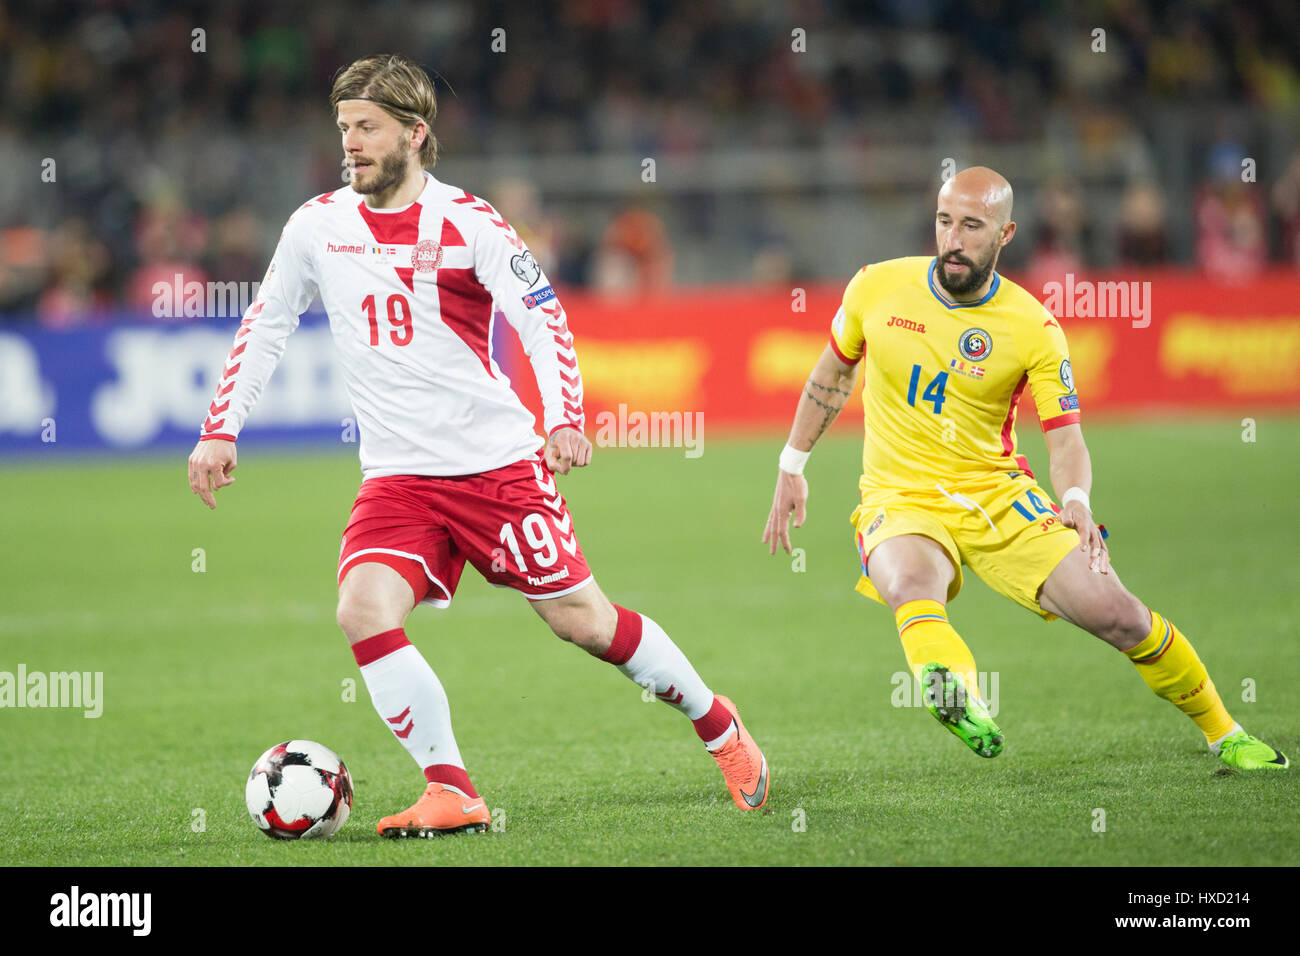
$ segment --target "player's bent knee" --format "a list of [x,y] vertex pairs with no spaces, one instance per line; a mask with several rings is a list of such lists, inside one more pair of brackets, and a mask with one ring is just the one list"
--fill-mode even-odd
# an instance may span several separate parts
[[1128,650],[1136,646],[1146,639],[1151,629],[1151,614],[1144,604],[1129,593],[1122,621],[1116,623],[1111,644],[1121,651]]
[[561,613],[548,615],[547,622],[556,636],[594,655],[599,656],[607,651],[612,640],[612,629],[603,626],[599,615],[587,608],[570,608]]
[[375,601],[357,593],[344,591],[340,595],[336,613],[336,621],[347,637],[350,643],[354,644],[376,634],[402,626],[401,617],[384,608]]
[[341,595],[338,604],[336,612],[336,619],[339,626],[347,637],[350,643],[355,643],[369,635],[364,634],[368,627],[373,615],[354,598]]
[[1133,596],[1125,592],[1125,599],[1105,604],[1093,618],[1092,633],[1121,651],[1130,649],[1146,638],[1150,629],[1150,614],[1144,605]]
[[359,564],[349,570],[340,583],[336,620],[352,644],[386,631],[402,627],[415,602],[415,597],[408,582],[395,570],[383,564],[367,562]]
[[873,582],[890,607],[895,610],[902,605],[912,600],[931,600],[946,601],[948,582],[931,569],[910,568],[900,570],[890,575],[883,581]]
[[[574,613],[566,615],[561,619],[552,623],[552,630],[560,639],[573,644],[585,650],[590,651],[601,643],[601,636],[593,616]],[[608,640],[605,644],[607,649]]]

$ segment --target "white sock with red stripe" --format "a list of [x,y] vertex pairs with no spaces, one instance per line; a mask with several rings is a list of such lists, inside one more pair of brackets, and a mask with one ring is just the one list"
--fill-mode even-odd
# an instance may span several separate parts
[[652,690],[657,698],[684,713],[692,722],[698,735],[710,750],[719,749],[736,731],[732,717],[698,675],[686,657],[661,627],[649,617],[615,605],[618,616],[615,634],[610,647],[601,659],[613,664],[627,677],[644,688]]
[[438,678],[423,656],[409,642],[401,627],[365,639],[353,645],[352,649],[376,710],[394,735],[421,767],[428,781],[455,790],[472,799],[479,797],[467,775],[452,729],[448,699]]

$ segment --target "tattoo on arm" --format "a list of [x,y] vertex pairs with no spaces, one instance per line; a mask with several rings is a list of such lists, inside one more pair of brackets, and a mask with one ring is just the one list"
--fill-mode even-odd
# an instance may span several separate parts
[[810,378],[806,384],[805,396],[823,411],[823,418],[812,440],[813,445],[820,438],[842,410],[852,393],[851,389],[841,388],[839,381],[832,385],[825,385],[814,381]]

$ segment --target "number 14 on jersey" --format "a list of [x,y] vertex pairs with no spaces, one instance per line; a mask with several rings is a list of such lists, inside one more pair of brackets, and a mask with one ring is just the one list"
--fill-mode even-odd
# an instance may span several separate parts
[[[943,371],[931,380],[925,388],[921,396],[921,400],[930,403],[935,414],[940,414],[945,400],[945,390],[949,372]],[[916,407],[917,392],[919,387],[922,369],[921,365],[917,364],[913,366],[909,383],[907,401],[910,406]]]

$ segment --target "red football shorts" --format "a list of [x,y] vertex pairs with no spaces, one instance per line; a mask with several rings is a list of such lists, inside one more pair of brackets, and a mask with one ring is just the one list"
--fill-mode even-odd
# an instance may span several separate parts
[[359,563],[378,562],[393,568],[409,582],[418,602],[442,608],[449,606],[467,559],[490,584],[514,588],[533,600],[558,597],[583,587],[592,579],[564,501],[541,455],[528,459],[481,474],[455,477],[393,476],[371,478],[362,483],[341,543],[338,582]]

